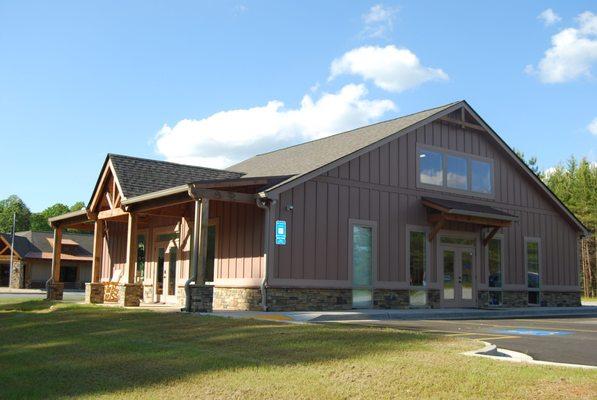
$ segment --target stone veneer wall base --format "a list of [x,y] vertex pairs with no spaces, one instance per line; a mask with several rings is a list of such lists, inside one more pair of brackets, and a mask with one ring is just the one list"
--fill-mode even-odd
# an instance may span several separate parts
[[140,284],[123,284],[118,286],[118,305],[126,307],[136,307],[140,305],[141,299],[143,295],[143,286]]
[[85,284],[85,303],[90,304],[100,304],[104,303],[104,294],[105,284],[97,282],[89,283],[89,282]]
[[62,300],[63,298],[64,283],[60,282],[55,282],[57,283],[49,283],[47,286],[47,299],[50,300]]
[[211,312],[213,308],[214,296],[214,287],[206,285],[190,285],[189,289],[191,296],[191,301],[190,312]]

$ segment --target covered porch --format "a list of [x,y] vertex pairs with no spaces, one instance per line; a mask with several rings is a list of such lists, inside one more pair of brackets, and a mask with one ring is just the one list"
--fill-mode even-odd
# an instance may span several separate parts
[[[240,284],[247,280],[258,282],[262,272],[260,262],[247,263],[246,259],[263,259],[264,211],[261,206],[265,207],[256,192],[269,181],[265,180],[234,180],[191,183],[122,200],[116,185],[108,185],[95,193],[87,209],[49,219],[54,231],[54,252],[52,262],[52,276],[47,286],[47,299],[62,299],[63,284],[60,280],[60,244],[63,231],[68,228],[93,231],[94,239],[91,281],[86,284],[86,302],[95,304],[110,303],[126,306],[138,306],[143,303],[175,305],[193,311],[211,311],[212,307],[214,286]],[[242,260],[240,273],[238,260]],[[248,239],[247,231],[252,233]]]

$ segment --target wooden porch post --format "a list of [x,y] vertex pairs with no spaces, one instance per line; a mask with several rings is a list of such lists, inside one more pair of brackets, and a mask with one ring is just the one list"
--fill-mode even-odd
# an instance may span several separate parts
[[209,210],[209,199],[203,198],[198,201],[199,209],[195,208],[194,235],[193,249],[194,255],[193,257],[196,263],[196,267],[195,271],[197,271],[196,284],[201,285],[205,285],[207,246]]
[[53,283],[60,283],[61,254],[62,232],[62,228],[59,226],[54,229],[53,245],[52,266],[51,277]]
[[137,258],[137,214],[129,211],[128,216],[127,243],[126,260],[124,272],[124,282],[119,288],[118,301],[121,306],[139,306],[142,298],[143,298],[143,286],[134,282],[136,270]]
[[47,283],[47,300],[63,300],[63,290],[64,284],[60,280],[61,255],[62,233],[62,227],[58,225],[54,227],[53,248],[51,271],[51,276]]
[[98,283],[100,280],[102,264],[103,241],[104,229],[104,220],[96,220],[94,223],[94,242],[93,249],[92,272],[91,283]]
[[125,268],[124,274],[125,280],[125,284],[130,284],[134,283],[134,279],[136,270],[137,254],[137,214],[130,212],[128,215],[127,247],[127,252]]
[[102,265],[102,258],[104,238],[104,220],[94,220],[94,230],[93,253],[92,267],[91,282],[85,284],[85,302],[91,304],[103,303],[105,295],[105,287],[100,281]]

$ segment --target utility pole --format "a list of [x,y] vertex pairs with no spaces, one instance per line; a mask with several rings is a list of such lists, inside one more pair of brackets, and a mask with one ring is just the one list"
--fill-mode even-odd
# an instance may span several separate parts
[[16,225],[16,212],[13,212],[13,222],[12,226],[11,245],[10,263],[9,284],[9,288],[12,284],[14,271],[13,261],[14,255],[14,240]]

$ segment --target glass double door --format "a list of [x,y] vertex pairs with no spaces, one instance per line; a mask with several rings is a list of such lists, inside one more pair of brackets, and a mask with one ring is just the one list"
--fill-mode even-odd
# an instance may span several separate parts
[[156,302],[175,303],[177,299],[176,299],[178,263],[178,249],[173,240],[169,242],[158,243],[155,248],[156,272]]
[[439,254],[443,272],[442,307],[474,307],[475,303],[474,298],[474,271],[475,253],[473,247],[448,246],[440,246],[440,256]]

